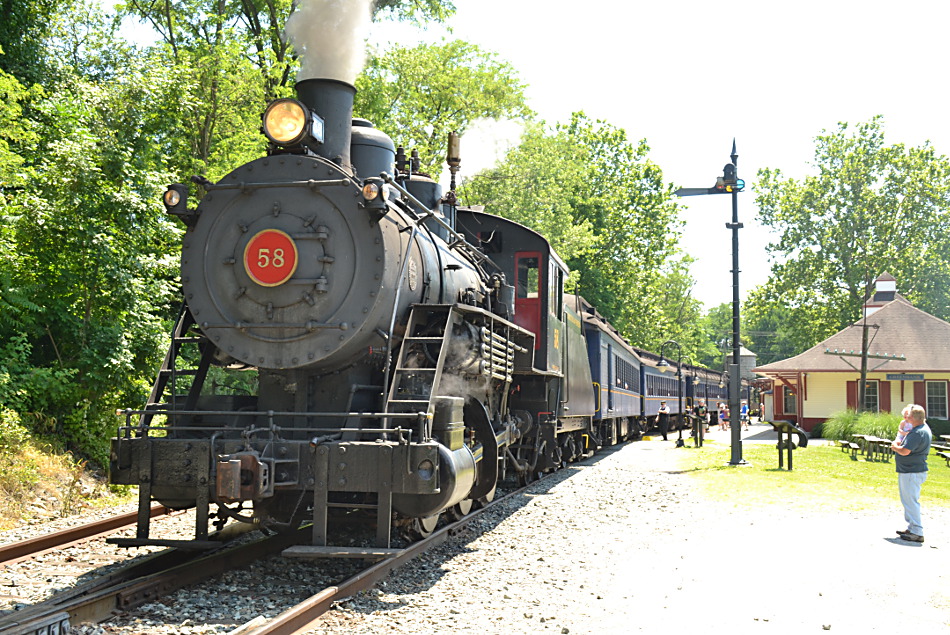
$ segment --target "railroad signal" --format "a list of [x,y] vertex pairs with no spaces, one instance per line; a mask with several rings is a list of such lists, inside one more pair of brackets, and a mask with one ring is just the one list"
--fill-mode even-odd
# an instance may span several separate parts
[[748,463],[742,458],[742,443],[739,422],[739,384],[741,380],[738,373],[740,356],[739,345],[740,316],[738,252],[739,248],[738,231],[744,225],[738,221],[738,193],[744,189],[746,183],[737,177],[737,152],[734,138],[731,156],[731,163],[725,165],[722,176],[716,178],[715,186],[708,188],[680,188],[674,193],[677,197],[713,194],[732,194],[732,222],[725,224],[732,232],[733,313],[733,362],[730,366],[733,380],[730,384],[729,399],[731,418],[731,454],[730,465],[743,465]]

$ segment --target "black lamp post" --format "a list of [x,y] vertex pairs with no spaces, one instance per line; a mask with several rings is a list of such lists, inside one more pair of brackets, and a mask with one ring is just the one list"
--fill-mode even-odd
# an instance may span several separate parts
[[732,194],[732,222],[725,225],[732,230],[732,266],[733,296],[732,337],[733,359],[730,369],[729,397],[731,440],[731,454],[730,465],[743,465],[747,463],[742,456],[742,446],[739,421],[740,389],[740,314],[739,291],[739,249],[738,230],[744,226],[738,220],[738,193],[744,189],[745,182],[737,177],[737,158],[736,145],[734,139],[731,156],[731,163],[724,165],[722,177],[717,177],[716,184],[711,188],[681,188],[675,192],[679,196],[715,194]]
[[[705,421],[701,420],[699,416],[694,414],[693,420],[694,436],[694,443],[697,448],[702,447],[704,435]],[[696,408],[697,398],[702,399],[695,394],[700,382],[698,371],[694,366],[692,378],[694,397],[693,407]],[[690,377],[687,377],[687,381],[689,381]]]
[[[675,346],[677,350],[677,371],[676,369],[679,415],[682,421],[683,414],[683,396],[682,373],[682,349],[680,344],[673,340],[667,340],[661,345],[660,354],[661,359],[656,368],[661,372],[665,372],[669,368],[669,364],[665,358],[664,352],[667,345]],[[677,425],[678,433],[678,438],[676,443],[676,447],[682,447],[685,445],[682,437],[682,425]]]

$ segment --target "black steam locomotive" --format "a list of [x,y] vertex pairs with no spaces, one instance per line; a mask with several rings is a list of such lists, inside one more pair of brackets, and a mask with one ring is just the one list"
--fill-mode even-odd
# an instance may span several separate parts
[[[240,167],[216,183],[196,179],[207,193],[194,209],[188,206],[188,187],[175,184],[163,196],[166,208],[185,222],[181,267],[184,304],[146,408],[130,412],[112,445],[111,481],[139,486],[138,537],[116,541],[127,546],[155,544],[194,548],[210,547],[209,528],[237,519],[280,531],[312,522],[312,552],[331,551],[332,528],[341,517],[376,526],[375,547],[389,547],[395,528],[418,537],[433,531],[441,515],[460,516],[493,497],[497,483],[511,475],[524,482],[592,452],[602,445],[640,434],[660,398],[647,395],[647,382],[616,384],[613,368],[629,367],[630,382],[651,368],[580,300],[563,292],[567,268],[542,236],[515,223],[477,210],[457,208],[454,196],[418,170],[385,134],[351,115],[355,88],[335,80],[305,80],[297,84],[297,99],[280,99],[267,106],[262,126],[271,143],[268,155]],[[194,541],[167,541],[149,538],[150,502],[197,510]],[[256,373],[255,389],[222,391],[222,373]],[[459,163],[457,143],[450,140],[449,163],[454,175]]]

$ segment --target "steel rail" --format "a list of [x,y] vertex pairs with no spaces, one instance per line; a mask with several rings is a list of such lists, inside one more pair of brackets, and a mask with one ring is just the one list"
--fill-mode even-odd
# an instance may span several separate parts
[[[51,551],[110,534],[121,528],[135,524],[137,519],[137,512],[132,512],[115,516],[31,539],[0,546],[0,567],[15,563],[33,556],[41,555]],[[161,505],[152,505],[151,510],[151,518],[163,515],[168,515],[173,511]]]
[[333,603],[372,587],[387,576],[391,571],[400,567],[434,547],[445,542],[485,512],[514,496],[523,493],[530,485],[518,489],[468,514],[461,519],[442,528],[424,539],[413,544],[390,557],[367,568],[337,585],[325,589],[296,605],[286,610],[265,624],[257,626],[255,621],[233,631],[242,635],[292,635],[307,628],[324,613],[330,609]]
[[199,582],[229,570],[240,568],[261,558],[277,554],[285,548],[309,537],[309,527],[292,533],[270,536],[230,548],[222,548],[211,553],[187,552],[171,549],[160,552],[142,562],[57,595],[47,600],[0,617],[0,635],[46,635],[50,622],[76,624],[87,622],[100,622],[110,617],[116,611],[128,610],[171,593],[185,586]]

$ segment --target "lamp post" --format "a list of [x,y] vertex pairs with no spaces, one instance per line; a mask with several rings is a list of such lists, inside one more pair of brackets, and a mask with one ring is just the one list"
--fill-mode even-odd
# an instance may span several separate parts
[[[699,415],[694,415],[693,419],[694,437],[694,443],[697,448],[702,447],[704,435],[705,421],[700,419]],[[694,366],[692,379],[694,399],[693,404],[694,409],[696,408],[697,400],[696,390],[700,383],[700,378],[697,370]],[[690,381],[688,377],[686,381]]]
[[[682,421],[683,415],[683,396],[682,373],[682,348],[680,344],[674,340],[667,340],[661,345],[660,354],[661,359],[656,368],[661,372],[666,372],[670,364],[666,361],[664,353],[667,345],[675,346],[677,350],[677,371],[676,369],[679,415]],[[678,438],[676,443],[676,447],[684,447],[684,442],[682,438],[682,426],[678,424]]]
[[744,226],[738,220],[738,193],[744,189],[745,182],[737,177],[737,157],[735,138],[730,156],[731,163],[724,165],[722,177],[717,177],[715,185],[711,188],[681,188],[676,191],[677,196],[686,196],[716,194],[732,194],[732,222],[725,225],[732,230],[732,272],[733,294],[732,337],[733,359],[728,369],[731,380],[729,384],[729,396],[731,443],[731,452],[730,465],[745,465],[746,461],[742,458],[742,446],[739,421],[740,389],[740,315],[739,292],[739,247],[738,230]]

